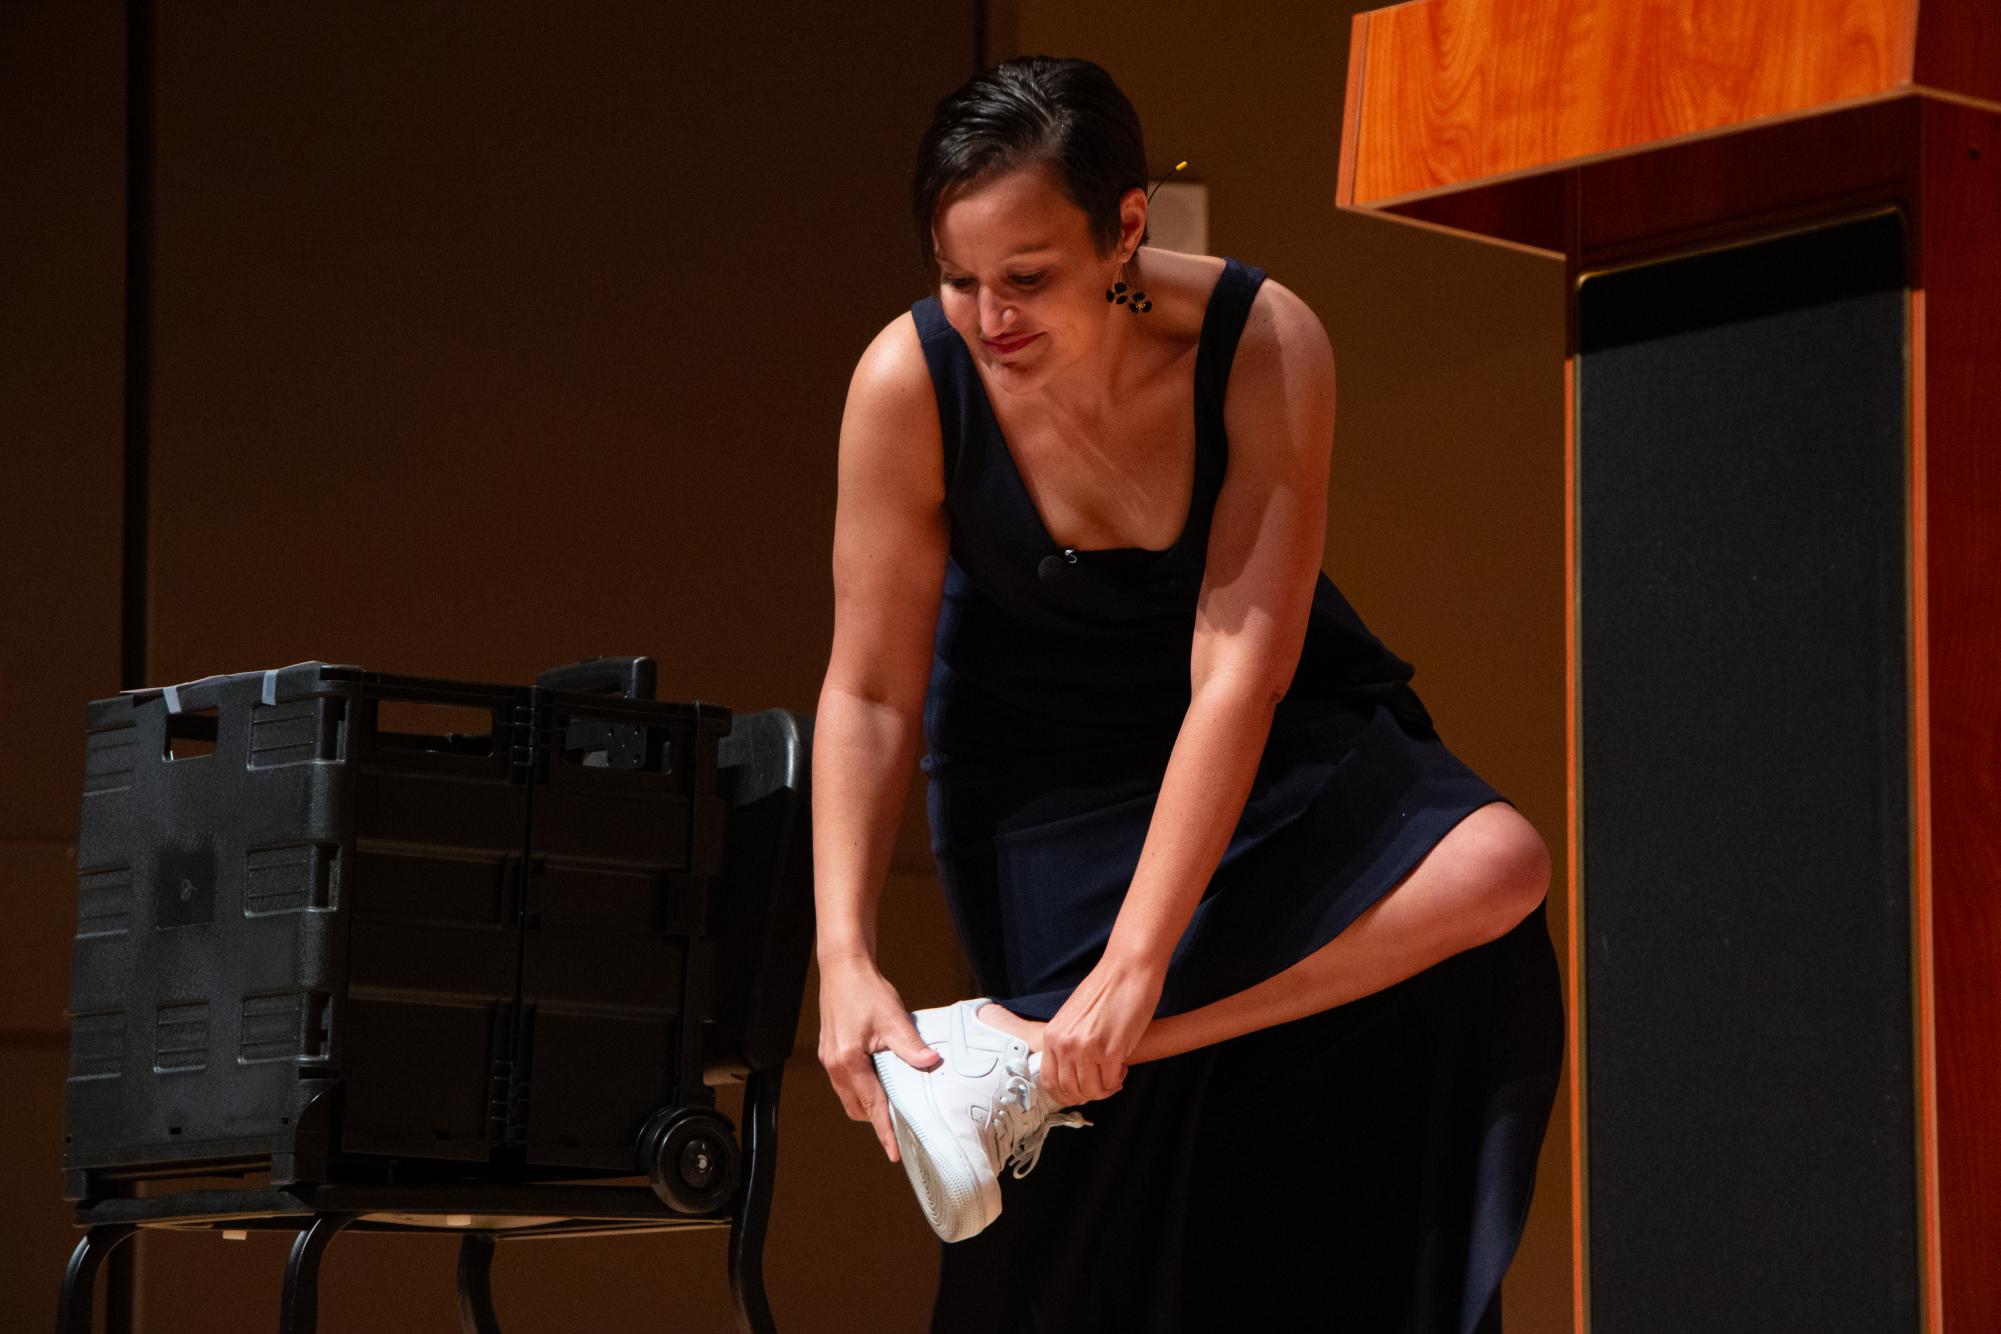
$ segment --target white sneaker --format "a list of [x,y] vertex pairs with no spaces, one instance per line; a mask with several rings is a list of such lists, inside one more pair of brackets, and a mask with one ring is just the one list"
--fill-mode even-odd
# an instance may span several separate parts
[[891,1051],[874,1053],[873,1061],[889,1100],[890,1117],[901,1159],[929,1223],[945,1241],[958,1241],[980,1232],[1001,1213],[999,1172],[1012,1163],[1014,1176],[1023,1177],[1037,1164],[1046,1132],[1053,1126],[1090,1126],[1080,1112],[1057,1110],[1037,1080],[1042,1058],[1022,1040],[977,1020],[977,1014],[988,998],[977,998],[913,1013],[919,1036],[944,1058],[929,1072],[912,1067]]

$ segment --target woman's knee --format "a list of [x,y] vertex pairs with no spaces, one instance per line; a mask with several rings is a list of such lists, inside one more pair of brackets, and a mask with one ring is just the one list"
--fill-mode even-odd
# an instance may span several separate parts
[[1490,939],[1500,937],[1532,913],[1545,898],[1553,875],[1552,858],[1543,836],[1512,805],[1494,802],[1468,818],[1480,821],[1477,848],[1474,853],[1475,871],[1483,887],[1480,897],[1484,908],[1489,909],[1487,932]]

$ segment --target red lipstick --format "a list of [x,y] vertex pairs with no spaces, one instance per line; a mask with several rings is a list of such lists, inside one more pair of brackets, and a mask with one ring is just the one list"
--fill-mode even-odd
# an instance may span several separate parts
[[996,353],[1003,355],[1009,354],[1025,346],[1036,338],[1041,337],[1038,333],[1029,335],[1013,340],[1001,340],[983,339],[987,346]]

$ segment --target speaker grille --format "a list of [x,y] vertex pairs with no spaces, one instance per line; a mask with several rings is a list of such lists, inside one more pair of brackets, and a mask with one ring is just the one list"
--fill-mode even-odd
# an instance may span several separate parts
[[1907,396],[1903,219],[1890,213],[1587,278],[1579,286],[1576,388],[1579,814],[1591,1326],[1607,1334],[1917,1330],[1919,1323],[1911,1005],[1905,425]]

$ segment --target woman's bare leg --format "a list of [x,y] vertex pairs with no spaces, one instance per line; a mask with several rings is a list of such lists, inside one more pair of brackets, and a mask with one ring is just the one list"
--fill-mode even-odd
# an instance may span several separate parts
[[[1324,946],[1274,976],[1194,1010],[1153,1020],[1128,1059],[1131,1064],[1164,1058],[1338,1006],[1401,981],[1450,956],[1501,936],[1540,902],[1551,876],[1547,846],[1533,827],[1508,803],[1491,803],[1475,810],[1452,828],[1415,868]],[[980,1010],[979,1019],[1040,1047],[1043,1022],[1025,1019],[991,1003]]]

